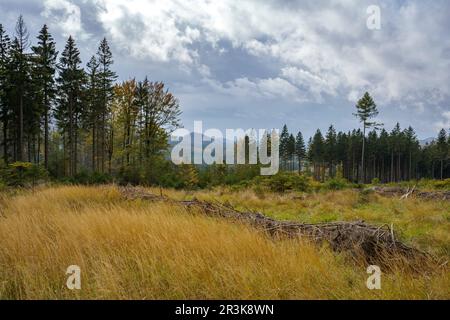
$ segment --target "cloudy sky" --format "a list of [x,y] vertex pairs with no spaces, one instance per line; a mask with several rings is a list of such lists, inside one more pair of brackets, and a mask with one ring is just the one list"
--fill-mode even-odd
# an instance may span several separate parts
[[[0,0],[0,21],[11,34],[18,15],[23,14],[33,39],[44,23],[48,24],[61,50],[67,37],[73,34],[82,52],[84,63],[95,52],[100,40],[105,36],[109,39],[115,58],[115,68],[122,81],[133,77],[164,81],[179,98],[183,111],[183,124],[192,129],[194,120],[203,120],[206,128],[279,128],[286,122],[292,131],[302,130],[308,137],[318,128],[325,130],[332,123],[339,131],[357,127],[358,123],[352,115],[356,101],[367,90],[373,95],[380,109],[379,120],[390,130],[397,121],[404,126],[413,125],[421,139],[435,136],[440,127],[450,128],[450,2],[446,0],[424,1],[328,0],[278,1],[268,0],[64,0]],[[367,9],[371,4],[381,7],[381,30],[368,30],[366,23],[368,18]]]

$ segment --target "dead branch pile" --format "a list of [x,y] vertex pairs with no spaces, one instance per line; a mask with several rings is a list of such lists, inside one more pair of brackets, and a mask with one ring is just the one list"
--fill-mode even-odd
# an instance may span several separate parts
[[408,246],[398,240],[392,227],[386,225],[380,226],[370,225],[362,221],[354,222],[339,222],[316,224],[308,224],[286,221],[275,220],[260,213],[250,212],[241,212],[231,207],[218,203],[212,203],[198,200],[184,201],[176,201],[166,197],[152,194],[141,188],[127,187],[121,188],[121,192],[126,199],[130,200],[141,199],[151,201],[166,201],[192,210],[199,211],[207,216],[223,218],[244,223],[263,231],[275,239],[286,239],[303,238],[319,244],[328,243],[335,252],[347,252],[358,260],[363,259],[365,263],[374,264],[387,267],[395,265],[409,266],[419,271],[424,265],[430,264],[435,260],[429,254]]
[[413,196],[421,199],[430,200],[450,200],[450,191],[421,191],[417,190],[415,186],[411,188],[393,187],[374,187],[369,189],[383,196],[394,197],[400,197],[401,199],[405,199]]

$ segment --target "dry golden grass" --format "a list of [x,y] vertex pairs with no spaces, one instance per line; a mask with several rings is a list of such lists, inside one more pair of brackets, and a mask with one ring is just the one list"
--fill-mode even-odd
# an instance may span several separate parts
[[[450,299],[450,275],[446,270],[427,277],[402,273],[382,275],[382,290],[372,292],[366,288],[366,270],[351,264],[343,257],[335,255],[328,250],[297,241],[272,241],[257,231],[223,221],[186,212],[183,208],[163,203],[149,203],[141,201],[124,202],[115,187],[57,187],[26,192],[13,196],[3,195],[0,199],[0,299],[401,299]],[[82,272],[82,288],[79,292],[66,289],[66,270],[69,265],[80,265]],[[172,197],[186,197],[191,195],[166,190]],[[258,201],[248,194],[247,201]]]
[[[350,221],[363,220],[370,223],[392,225],[395,229],[408,244],[415,246],[441,257],[450,259],[450,206],[448,201],[428,201],[412,198],[406,200],[382,197],[375,194],[363,195],[357,191],[349,190],[323,192],[310,194],[292,193],[279,194],[271,193],[256,193],[251,190],[242,190],[235,192],[221,188],[210,191],[196,191],[192,192],[169,190],[164,190],[164,194],[177,199],[188,199],[195,198],[208,201],[217,201],[223,203],[228,203],[237,209],[261,212],[280,220],[290,220],[308,223],[315,223],[335,221]],[[153,188],[153,192],[159,194],[159,190]]]

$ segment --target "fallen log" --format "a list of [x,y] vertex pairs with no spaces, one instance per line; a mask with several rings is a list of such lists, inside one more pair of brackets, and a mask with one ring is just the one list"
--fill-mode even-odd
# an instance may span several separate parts
[[279,221],[255,212],[241,212],[227,205],[196,200],[184,201],[177,201],[164,196],[160,196],[150,193],[143,188],[133,187],[125,187],[120,189],[122,195],[129,200],[163,201],[172,203],[191,210],[199,211],[207,216],[226,219],[244,223],[261,230],[273,238],[278,239],[288,239],[301,238],[319,244],[327,243],[335,252],[348,252],[355,260],[384,267],[385,270],[394,266],[409,267],[417,271],[423,271],[426,266],[437,265],[437,260],[429,254],[405,244],[398,240],[392,226],[385,225],[377,226],[368,224],[363,221],[349,222],[338,222],[315,224],[308,224],[289,221]]

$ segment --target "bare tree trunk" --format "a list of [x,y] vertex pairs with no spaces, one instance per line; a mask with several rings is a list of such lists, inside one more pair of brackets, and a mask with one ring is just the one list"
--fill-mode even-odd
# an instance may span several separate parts
[[109,157],[108,161],[109,163],[109,173],[111,176],[112,172],[112,161],[114,150],[114,133],[113,124],[111,124],[110,140]]
[[441,164],[440,175],[440,179],[443,180],[443,167],[444,161],[445,160],[441,159]]
[[46,169],[48,169],[49,153],[49,114],[48,116],[49,111],[47,93],[46,91],[44,94],[44,102],[46,110],[45,109],[44,120],[44,164]]
[[19,120],[18,118],[19,124],[18,142],[17,147],[17,160],[23,162],[24,160],[24,136],[23,115],[23,89],[22,85],[20,89],[19,114]]
[[432,161],[432,170],[431,175],[432,179],[435,179],[435,164],[433,160]]
[[96,140],[96,127],[95,122],[94,120],[92,131],[92,171],[93,173],[96,172],[96,155],[95,157],[96,151],[96,146],[95,148]]
[[411,181],[412,177],[412,152],[410,151],[409,166],[409,173],[410,171],[409,175],[411,176],[409,178]]
[[366,124],[364,121],[363,128],[363,137],[362,154],[361,177],[361,182],[364,183],[365,181],[365,168],[364,164],[365,158],[365,138],[366,128]]
[[78,123],[77,119],[75,119],[74,137],[74,141],[73,160],[73,174],[76,175],[77,175],[78,167],[77,169],[78,163]]
[[9,160],[8,153],[8,132],[7,119],[5,119],[5,121],[3,125],[3,156],[5,164],[8,164]]
[[394,153],[392,150],[391,155],[391,167],[390,172],[391,170],[390,175],[390,182],[393,182],[394,180]]

